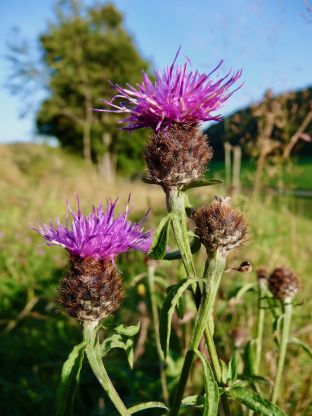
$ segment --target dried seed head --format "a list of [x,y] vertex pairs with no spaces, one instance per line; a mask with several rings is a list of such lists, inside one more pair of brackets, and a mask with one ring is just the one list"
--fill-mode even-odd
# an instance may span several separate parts
[[78,320],[82,320],[98,321],[107,317],[112,313],[119,308],[121,301],[125,295],[121,278],[119,273],[115,268],[111,261],[107,261],[90,258],[82,258],[78,256],[72,257],[71,255],[70,262],[69,277],[61,279],[61,286],[57,291],[60,296],[57,300],[60,304],[64,306],[65,311],[72,317]]
[[154,132],[149,136],[149,141],[143,150],[142,155],[147,164],[147,169],[148,179],[152,180],[164,186],[181,186],[196,180],[205,173],[207,164],[209,163],[212,157],[212,150],[208,144],[206,136],[201,131],[198,123],[191,124],[185,123],[175,123],[165,131]]
[[195,223],[197,235],[200,237],[201,241],[208,251],[212,251],[221,250],[225,256],[230,251],[243,245],[248,241],[246,238],[248,231],[249,222],[245,219],[245,214],[237,208],[233,209],[231,205],[231,201],[229,197],[225,198],[217,195],[212,203],[206,205],[197,210],[193,216]]
[[275,269],[269,278],[269,289],[275,298],[279,299],[279,300],[283,301],[287,298],[291,298],[297,294],[299,287],[299,281],[297,275],[291,270],[287,267],[282,266]]

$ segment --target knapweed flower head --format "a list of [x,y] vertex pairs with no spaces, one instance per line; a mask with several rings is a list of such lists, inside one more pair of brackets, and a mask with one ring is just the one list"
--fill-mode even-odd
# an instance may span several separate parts
[[[57,217],[55,226],[54,227],[51,220],[49,226],[45,224],[43,229],[40,225],[38,220],[38,229],[31,228],[41,234],[46,241],[46,245],[50,246],[59,245],[66,249],[71,256],[77,256],[83,258],[90,258],[102,260],[111,260],[114,265],[114,260],[117,255],[125,251],[138,250],[146,252],[145,248],[143,244],[152,232],[151,230],[143,232],[141,225],[142,220],[146,217],[148,212],[139,223],[134,223],[128,220],[127,216],[132,210],[127,207],[125,212],[118,217],[113,213],[118,199],[113,203],[111,200],[107,202],[107,213],[103,209],[103,202],[96,209],[93,205],[92,213],[86,216],[81,213],[78,195],[76,195],[78,203],[78,211],[77,216],[71,209],[66,198],[68,208],[66,219],[66,226],[62,225]],[[73,218],[70,228],[68,225],[68,215],[69,211]]]
[[[223,61],[209,74],[194,72],[188,57],[184,65],[174,65],[181,48],[180,47],[172,65],[162,71],[159,69],[154,71],[156,78],[155,84],[150,80],[147,74],[143,71],[143,84],[137,84],[137,89],[128,84],[128,89],[110,83],[118,93],[110,101],[100,100],[109,105],[115,110],[94,109],[97,111],[124,113],[130,115],[118,123],[129,122],[129,125],[120,129],[130,131],[145,127],[150,127],[157,131],[161,129],[167,130],[174,123],[197,123],[212,120],[219,121],[223,118],[220,114],[212,115],[211,113],[220,109],[237,89],[229,93],[230,88],[241,76],[242,71],[234,72],[231,76],[232,70],[224,77],[218,80],[218,74],[215,79],[210,79],[211,75],[219,68]],[[113,101],[118,98],[123,99],[118,106]],[[191,67],[191,72],[187,72],[188,61]]]
[[152,132],[143,150],[142,155],[146,162],[147,179],[163,186],[163,187],[182,186],[196,180],[201,176],[203,176],[212,157],[212,150],[208,143],[207,137],[200,129],[197,124],[179,123],[175,123],[166,130],[168,131]]
[[295,272],[287,267],[283,266],[282,267],[278,267],[273,271],[268,280],[269,284],[269,289],[275,298],[284,301],[291,298],[296,295],[299,289],[299,281],[298,277]]
[[232,208],[230,197],[224,197],[216,195],[213,202],[202,207],[193,213],[193,219],[195,223],[195,232],[200,238],[202,243],[206,248],[208,252],[219,251],[225,255],[230,251],[236,248],[243,246],[248,241],[246,237],[248,233],[248,229],[249,223],[246,218],[244,212],[242,212],[237,208]]

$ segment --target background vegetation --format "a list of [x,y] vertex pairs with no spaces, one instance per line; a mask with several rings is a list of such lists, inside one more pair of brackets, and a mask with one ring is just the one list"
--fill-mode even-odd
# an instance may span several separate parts
[[[27,43],[11,46],[12,75],[10,83],[13,92],[28,97],[36,84],[45,89],[47,97],[42,103],[36,118],[38,133],[58,138],[60,147],[51,149],[48,145],[14,144],[0,147],[0,311],[1,317],[0,350],[3,358],[0,375],[1,391],[0,414],[14,416],[49,416],[55,413],[55,395],[63,362],[81,337],[79,323],[62,313],[56,314],[55,288],[67,269],[67,259],[63,249],[40,247],[42,239],[28,227],[29,221],[34,227],[39,217],[41,223],[57,217],[64,221],[66,213],[65,194],[75,212],[76,206],[75,191],[79,196],[83,212],[87,212],[102,199],[120,197],[116,210],[124,211],[130,191],[134,209],[129,218],[138,221],[150,206],[151,211],[145,223],[146,228],[156,228],[165,211],[164,195],[160,187],[143,184],[137,176],[144,173],[144,165],[140,156],[147,132],[136,132],[130,137],[116,129],[119,116],[90,112],[88,108],[104,108],[97,98],[110,100],[112,93],[108,80],[123,86],[128,82],[133,85],[141,81],[141,69],[148,71],[149,65],[140,55],[123,25],[123,17],[110,2],[103,7],[88,8],[76,0],[59,1],[56,21],[39,39],[40,57],[35,62],[29,59]],[[231,194],[234,205],[245,208],[252,225],[249,245],[242,251],[229,253],[227,267],[236,267],[243,261],[250,261],[254,270],[249,274],[230,273],[224,275],[215,311],[218,324],[215,336],[220,357],[228,363],[234,351],[238,358],[244,356],[246,343],[254,337],[257,320],[257,293],[250,291],[241,298],[235,297],[242,284],[256,281],[255,270],[262,265],[272,270],[279,265],[289,266],[300,275],[303,289],[296,299],[300,306],[295,308],[291,332],[312,347],[311,315],[312,233],[312,194],[311,89],[275,97],[268,91],[262,102],[234,114],[206,130],[215,153],[209,168],[206,177],[226,179],[224,185],[189,191],[190,201],[195,208],[212,199],[215,194]],[[122,270],[127,295],[121,308],[106,324],[105,336],[111,336],[113,326],[122,323],[129,325],[141,322],[141,331],[135,339],[135,367],[130,371],[125,356],[117,349],[104,358],[107,370],[126,404],[162,399],[156,343],[153,329],[148,285],[142,276],[147,267],[143,253],[132,252],[118,256],[118,267]],[[290,344],[279,404],[289,415],[312,415],[311,361],[308,354],[295,345]],[[183,322],[174,314],[171,350],[166,372],[169,393],[174,389],[191,332],[194,307],[187,294],[186,313]],[[74,411],[75,416],[111,414],[114,410],[85,361]],[[267,311],[264,349],[260,375],[273,382],[278,354],[272,331],[272,313]],[[178,261],[158,263],[157,271],[171,286],[186,275]],[[200,364],[196,363],[185,394],[203,394]],[[196,266],[199,275],[204,267],[205,255],[203,248],[196,256]],[[158,286],[157,298],[159,308],[165,296],[164,287]],[[233,403],[234,415],[246,414],[245,410]],[[262,385],[263,394],[269,397],[270,386]],[[242,376],[247,372],[239,360],[239,371]],[[200,414],[199,409],[187,409],[188,414]]]
[[[137,221],[150,205],[151,212],[144,226],[155,229],[164,211],[164,194],[160,188],[133,181],[119,179],[116,184],[108,184],[100,180],[97,172],[86,169],[84,161],[58,148],[52,149],[47,146],[29,144],[1,146],[1,175],[0,188],[2,199],[0,214],[0,290],[1,326],[0,348],[3,357],[0,381],[3,393],[0,408],[0,413],[15,416],[38,414],[43,415],[54,415],[55,393],[62,365],[72,348],[80,339],[80,324],[62,313],[56,315],[55,288],[66,271],[67,261],[64,251],[57,247],[50,248],[37,246],[42,243],[40,236],[28,229],[28,221],[34,226],[39,217],[41,223],[58,216],[64,221],[66,210],[64,195],[68,196],[72,209],[76,207],[74,192],[78,193],[84,212],[89,212],[93,203],[98,204],[101,198],[121,196],[117,208],[120,212],[124,209],[130,190],[135,206],[130,218]],[[311,220],[308,208],[295,208],[294,197],[265,193],[250,211],[248,194],[239,193],[234,199],[234,205],[245,207],[252,224],[251,243],[241,252],[233,252],[228,257],[227,267],[237,266],[244,260],[250,261],[255,269],[262,265],[271,269],[280,264],[291,266],[301,276],[303,289],[295,301],[304,303],[294,310],[292,333],[311,346],[311,300],[308,294],[312,290],[310,278],[312,270],[310,259],[312,252]],[[122,322],[128,325],[141,321],[141,330],[135,341],[135,364],[133,372],[128,367],[126,357],[118,350],[113,350],[105,359],[105,365],[120,394],[127,404],[161,398],[157,353],[152,326],[148,287],[144,279],[135,284],[135,277],[146,270],[143,253],[132,252],[119,257],[118,264],[123,273],[127,295],[122,307],[106,325],[105,336],[110,335],[112,326]],[[248,292],[241,300],[234,297],[243,283],[256,281],[254,271],[247,275],[234,273],[224,275],[215,313],[218,321],[216,340],[220,355],[227,362],[235,350],[241,353],[248,340],[255,336],[255,325],[257,320],[256,293]],[[312,410],[311,382],[312,371],[308,354],[294,345],[290,344],[280,403],[289,415],[309,415]],[[83,367],[82,380],[75,406],[75,415],[97,415],[113,413],[113,408],[86,363]],[[179,373],[181,355],[191,331],[192,302],[188,301],[184,324],[174,316],[171,354],[174,364],[167,367],[166,372],[169,391],[173,389]],[[278,352],[272,339],[272,314],[266,313],[266,337],[260,374],[272,383]],[[184,270],[175,262],[160,262],[158,273],[165,277],[169,286],[184,277]],[[190,192],[191,203],[196,207],[211,199],[215,193],[224,194],[227,189],[220,185]],[[200,368],[195,366],[188,388],[188,393],[201,393],[203,389]],[[203,268],[205,255],[203,248],[195,259],[198,272]],[[165,295],[163,288],[158,287],[159,307]],[[240,342],[234,337],[233,328],[239,328]],[[212,163],[210,177],[223,173],[214,171]],[[242,415],[242,409],[237,406],[235,414]],[[264,395],[269,393],[269,387],[263,386]],[[189,408],[187,412],[200,412]],[[242,363],[238,371],[243,372]]]

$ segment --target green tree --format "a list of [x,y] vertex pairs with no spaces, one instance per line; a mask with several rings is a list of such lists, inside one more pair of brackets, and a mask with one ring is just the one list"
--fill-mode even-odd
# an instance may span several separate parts
[[27,52],[25,45],[18,47],[11,47],[11,58],[15,66],[14,79],[20,84],[20,90],[25,90],[25,77],[28,82],[37,78],[50,94],[42,103],[36,118],[37,127],[40,134],[56,137],[62,146],[76,152],[81,152],[89,165],[93,159],[99,164],[100,171],[107,180],[112,179],[117,168],[126,170],[128,174],[141,169],[140,153],[145,136],[144,132],[134,132],[129,140],[127,133],[116,129],[117,115],[90,111],[89,108],[105,108],[98,98],[110,100],[114,92],[108,81],[124,86],[128,82],[133,85],[139,82],[141,69],[148,70],[149,63],[142,59],[131,38],[123,26],[123,16],[112,3],[87,7],[79,0],[64,0],[57,3],[55,21],[49,24],[47,31],[40,36],[40,62],[25,65],[25,60],[21,59]]

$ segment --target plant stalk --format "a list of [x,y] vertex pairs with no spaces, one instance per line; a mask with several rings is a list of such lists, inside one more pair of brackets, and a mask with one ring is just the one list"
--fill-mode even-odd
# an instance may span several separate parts
[[254,367],[255,373],[258,377],[259,372],[261,357],[262,350],[263,334],[264,323],[265,313],[265,309],[261,307],[261,302],[265,295],[265,290],[263,286],[263,282],[259,283],[259,295],[258,316],[257,335],[256,354]]
[[156,341],[156,346],[159,359],[159,364],[161,380],[164,401],[167,405],[169,402],[169,396],[168,392],[165,372],[164,367],[164,356],[162,351],[161,346],[159,331],[159,315],[158,310],[155,293],[155,280],[154,282],[155,268],[152,266],[148,266],[148,280],[150,297],[151,301],[153,322],[154,329]]
[[204,278],[205,282],[203,286],[203,291],[201,297],[201,302],[197,313],[193,330],[180,377],[178,386],[171,409],[169,416],[178,416],[179,411],[184,392],[191,369],[196,356],[195,352],[198,348],[202,336],[212,311],[220,282],[225,266],[225,256],[218,251],[215,251],[208,257],[205,265]]
[[273,390],[271,400],[273,404],[276,404],[277,398],[279,391],[280,383],[284,366],[285,359],[288,341],[289,341],[290,330],[290,326],[292,310],[291,298],[286,298],[283,304],[283,312],[284,310],[283,319],[283,323],[282,338],[280,348],[280,353],[278,363]]
[[100,345],[98,339],[97,327],[98,323],[97,321],[83,321],[83,340],[88,342],[86,349],[87,356],[91,367],[95,375],[103,388],[104,389],[115,406],[120,415],[125,416],[130,416],[130,414],[119,396],[112,383],[105,369],[103,364],[102,359],[100,352]]
[[[185,202],[184,193],[175,188],[165,189],[166,196],[166,200],[168,212],[172,212],[175,214],[171,222],[173,230],[182,259],[186,271],[187,277],[196,276],[196,272],[193,261],[192,255],[189,244],[185,214]],[[206,342],[211,360],[212,367],[217,383],[221,386],[222,378],[221,366],[219,361],[211,332],[208,323],[204,331],[205,342]],[[192,286],[192,290],[197,309],[199,308],[200,300],[201,295],[199,285],[194,283]],[[225,416],[230,416],[230,411],[226,395],[221,395],[221,400],[223,405]],[[185,360],[189,360],[191,358],[186,356]]]

